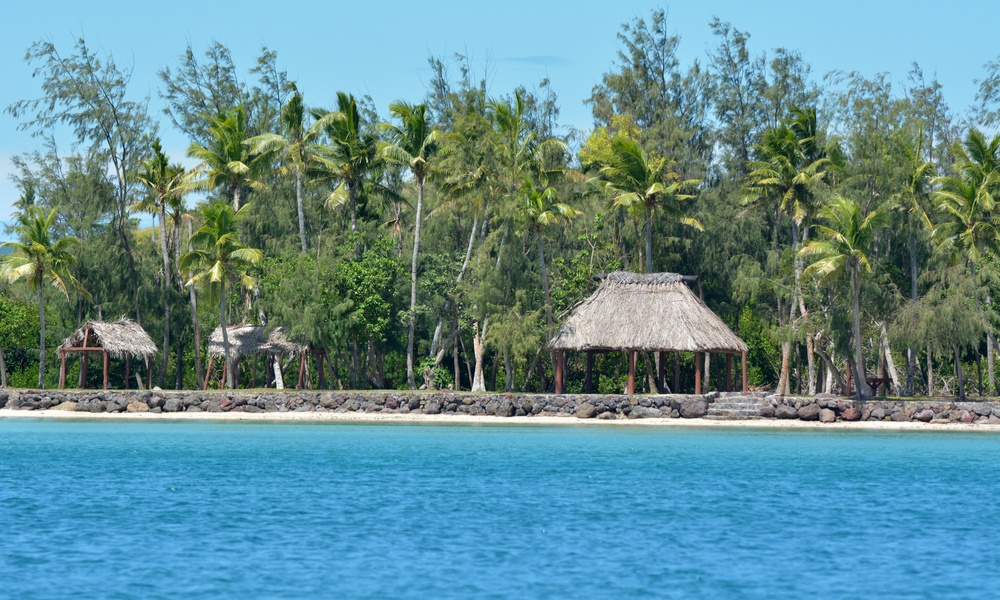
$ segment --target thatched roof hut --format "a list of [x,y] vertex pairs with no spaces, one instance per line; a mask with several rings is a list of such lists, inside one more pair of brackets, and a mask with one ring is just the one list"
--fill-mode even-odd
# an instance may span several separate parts
[[[288,337],[283,327],[268,329],[262,326],[246,325],[235,325],[227,328],[231,357],[237,359],[242,356],[267,354],[285,356],[299,354],[305,350],[305,346],[292,341]],[[210,355],[216,357],[224,357],[224,347],[221,327],[217,327],[210,336],[208,350]]]
[[602,276],[603,281],[595,292],[575,308],[570,316],[549,343],[549,348],[557,350],[619,350],[739,353],[747,350],[746,344],[688,288],[682,275],[671,273],[639,274],[622,272],[613,272]]
[[[558,394],[562,389],[565,351],[588,351],[587,389],[591,380],[591,351],[627,351],[629,355],[628,393],[633,393],[634,385],[636,352],[692,352],[696,354],[695,393],[701,393],[701,357],[704,352],[726,354],[726,388],[730,388],[729,375],[732,354],[742,355],[743,363],[743,381],[746,390],[746,359],[747,345],[685,285],[685,279],[695,279],[672,273],[639,274],[619,272],[598,276],[602,281],[595,292],[577,306],[548,344],[550,349],[557,351],[556,388]],[[659,388],[663,387],[663,354],[660,355]]]
[[[147,373],[147,386],[151,385],[151,359],[158,353],[158,348],[140,325],[122,317],[116,322],[91,321],[86,323],[70,335],[56,350],[61,359],[60,374],[60,388],[65,388],[67,354],[80,354],[84,357],[91,353],[100,353],[103,357],[103,379],[104,389],[108,389],[109,377],[109,358],[126,359],[125,385],[128,389],[131,357],[145,360]],[[81,359],[81,382],[86,380],[87,363],[86,359]]]
[[94,321],[85,323],[82,327],[73,332],[59,347],[57,351],[72,351],[79,348],[101,348],[114,358],[119,359],[129,356],[139,358],[149,358],[158,354],[158,348],[142,327],[128,319],[123,318],[115,322]]

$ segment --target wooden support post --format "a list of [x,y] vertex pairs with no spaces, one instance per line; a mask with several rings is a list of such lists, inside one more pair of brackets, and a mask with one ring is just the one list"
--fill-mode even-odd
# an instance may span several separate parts
[[847,371],[846,390],[846,395],[848,398],[852,397],[852,366],[851,361],[849,358],[847,361],[846,373]]
[[586,368],[584,389],[587,394],[593,393],[592,378],[594,359],[593,351],[588,350],[586,354]]
[[299,376],[298,380],[297,389],[303,389],[303,383],[305,366],[306,354],[303,350],[301,355],[300,364]]
[[201,390],[207,390],[208,385],[211,373],[212,365],[213,367],[214,356],[210,355],[210,359],[208,363],[208,366],[206,370],[204,382]]
[[152,360],[151,356],[146,358],[147,380],[146,389],[151,391],[152,387],[151,380],[152,382]]
[[694,395],[701,395],[702,360],[702,352],[695,352],[695,384]]
[[635,350],[628,350],[628,359],[629,369],[627,387],[627,395],[634,395],[635,385],[636,353]]
[[86,383],[88,372],[88,355],[85,351],[81,356],[80,363],[79,388],[86,388]]
[[658,355],[657,386],[660,393],[663,394],[665,389],[665,370],[666,352],[660,351]]
[[747,366],[747,352],[743,351],[741,354],[742,372],[742,392],[746,395],[749,391],[748,387]]
[[131,375],[130,368],[130,355],[126,354],[125,357],[125,365],[126,369],[125,378],[125,390],[128,390],[130,384],[129,380]]
[[109,355],[106,349],[103,353],[103,384],[104,390],[107,390],[109,386]]
[[557,351],[557,357],[555,377],[555,392],[558,396],[564,393],[564,378],[565,356],[565,350],[561,349]]
[[732,392],[732,355],[728,353],[726,355],[726,365],[725,388],[726,392]]
[[61,349],[60,354],[61,358],[60,375],[60,389],[65,389],[66,369],[66,351]]
[[228,369],[231,362],[230,360],[226,360],[222,360],[223,366],[222,376],[220,382],[220,390],[225,388],[226,382],[228,373]]

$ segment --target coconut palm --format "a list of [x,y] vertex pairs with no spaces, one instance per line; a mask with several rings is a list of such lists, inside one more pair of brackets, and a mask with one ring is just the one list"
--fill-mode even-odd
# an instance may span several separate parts
[[684,213],[680,206],[682,202],[695,196],[683,192],[699,184],[699,180],[682,180],[681,176],[671,171],[669,162],[664,158],[649,158],[636,140],[623,136],[617,136],[612,139],[610,152],[602,158],[598,175],[612,196],[612,206],[623,208],[634,214],[644,213],[645,222],[646,273],[653,273],[652,254],[652,234],[653,218],[656,212],[662,212],[673,220],[701,231],[703,227],[698,220]]
[[801,256],[819,258],[805,269],[804,276],[814,275],[823,283],[829,283],[846,273],[850,278],[853,320],[853,335],[855,347],[855,367],[853,375],[860,399],[871,398],[872,392],[865,379],[863,351],[860,329],[860,291],[861,277],[873,271],[868,256],[876,231],[888,223],[888,214],[880,209],[864,215],[858,204],[851,200],[838,196],[828,206],[821,209],[820,216],[825,219],[826,224],[817,226],[818,238],[809,242],[799,251]]
[[246,142],[252,153],[260,155],[281,155],[289,163],[285,170],[289,170],[294,174],[296,182],[296,200],[301,248],[302,252],[307,251],[307,240],[305,226],[303,191],[305,175],[309,166],[314,162],[316,147],[324,131],[337,116],[331,113],[317,117],[310,126],[306,127],[306,109],[301,95],[293,84],[293,94],[281,111],[280,124],[285,134],[269,133],[250,138]]
[[163,264],[164,340],[163,345],[163,359],[157,385],[163,386],[169,356],[170,340],[170,275],[172,268],[170,262],[166,224],[168,203],[177,202],[189,186],[184,168],[179,164],[171,165],[167,156],[163,151],[159,139],[152,142],[152,156],[143,162],[140,172],[136,174],[136,179],[150,190],[152,196],[133,208],[159,216],[160,226],[161,249]]
[[237,284],[248,290],[253,290],[257,283],[248,273],[248,268],[263,261],[263,254],[260,250],[248,247],[239,240],[239,223],[246,215],[246,207],[234,212],[228,205],[219,203],[206,206],[202,212],[204,223],[194,234],[191,240],[196,249],[185,254],[181,260],[181,268],[194,272],[186,285],[202,284],[207,290],[210,301],[217,299],[219,303],[219,317],[222,330],[226,367],[226,386],[234,389],[236,380],[232,362],[228,335],[227,300],[227,284]]
[[382,129],[391,141],[380,149],[379,156],[391,162],[406,165],[410,170],[415,180],[417,191],[417,203],[415,213],[414,238],[411,266],[411,291],[407,346],[407,381],[410,389],[415,389],[414,369],[414,351],[415,317],[417,294],[417,273],[423,203],[423,190],[425,181],[429,171],[429,160],[437,151],[440,132],[432,129],[428,119],[426,105],[422,104],[414,106],[404,102],[398,102],[390,105],[390,112],[399,119],[400,125],[383,124]]
[[255,153],[247,144],[246,118],[242,106],[238,106],[230,111],[224,111],[213,117],[208,117],[210,124],[208,130],[208,147],[194,142],[188,149],[188,155],[202,162],[193,170],[198,174],[204,175],[204,179],[200,181],[200,185],[208,189],[223,188],[232,199],[233,211],[239,211],[243,202],[242,194],[245,187],[260,189],[264,188],[263,178],[271,164],[272,155],[268,153]]
[[47,216],[37,207],[29,207],[18,215],[13,231],[18,235],[19,241],[10,241],[0,244],[0,248],[10,248],[14,251],[3,263],[0,274],[8,283],[24,279],[37,295],[40,323],[39,374],[38,383],[39,389],[44,388],[46,349],[45,344],[46,326],[43,288],[46,279],[68,298],[69,290],[73,289],[89,299],[89,295],[68,270],[77,260],[71,251],[81,243],[75,237],[64,237],[53,241],[52,225],[58,212],[54,207]]

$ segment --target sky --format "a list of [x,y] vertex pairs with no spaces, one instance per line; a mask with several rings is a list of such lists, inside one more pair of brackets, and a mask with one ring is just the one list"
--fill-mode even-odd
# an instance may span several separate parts
[[[650,2],[613,0],[471,2],[467,0],[375,1],[222,2],[175,0],[167,2],[34,0],[7,4],[0,25],[0,109],[22,99],[37,98],[42,92],[23,56],[33,42],[46,39],[66,54],[81,35],[91,48],[113,56],[119,65],[132,66],[131,99],[149,98],[151,114],[159,120],[165,151],[179,161],[189,143],[162,114],[157,71],[173,65],[189,43],[199,55],[215,40],[229,47],[241,72],[251,69],[262,45],[278,53],[278,63],[298,85],[308,105],[332,106],[337,91],[371,96],[382,114],[393,100],[421,101],[431,76],[428,56],[450,58],[458,52],[469,57],[478,77],[487,72],[491,94],[505,94],[521,83],[530,87],[547,77],[559,98],[562,125],[584,130],[593,126],[589,109],[583,102],[615,61],[621,24],[660,8],[668,10],[668,28],[681,38],[679,53],[682,65],[702,60],[714,43],[708,24],[716,16],[751,35],[749,46],[756,53],[780,47],[800,51],[818,79],[831,70],[858,71],[867,76],[887,72],[902,85],[913,61],[919,62],[926,76],[937,76],[952,110],[963,114],[974,101],[974,79],[984,76],[983,64],[1000,56],[1000,40],[993,31],[1000,18],[1000,3],[993,0],[911,0],[903,2],[845,0],[835,3],[747,0]],[[38,149],[41,141],[22,130],[10,114],[0,113],[0,221],[8,221],[18,191],[10,180],[12,156]],[[69,148],[72,140],[62,135],[60,148]]]

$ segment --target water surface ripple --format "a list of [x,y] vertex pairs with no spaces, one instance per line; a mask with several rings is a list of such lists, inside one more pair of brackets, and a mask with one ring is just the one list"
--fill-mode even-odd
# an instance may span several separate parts
[[16,598],[309,597],[400,598],[991,598],[999,596],[1000,534],[998,528],[1000,436],[973,433],[720,429],[701,430],[484,426],[40,421],[0,420],[0,596]]

